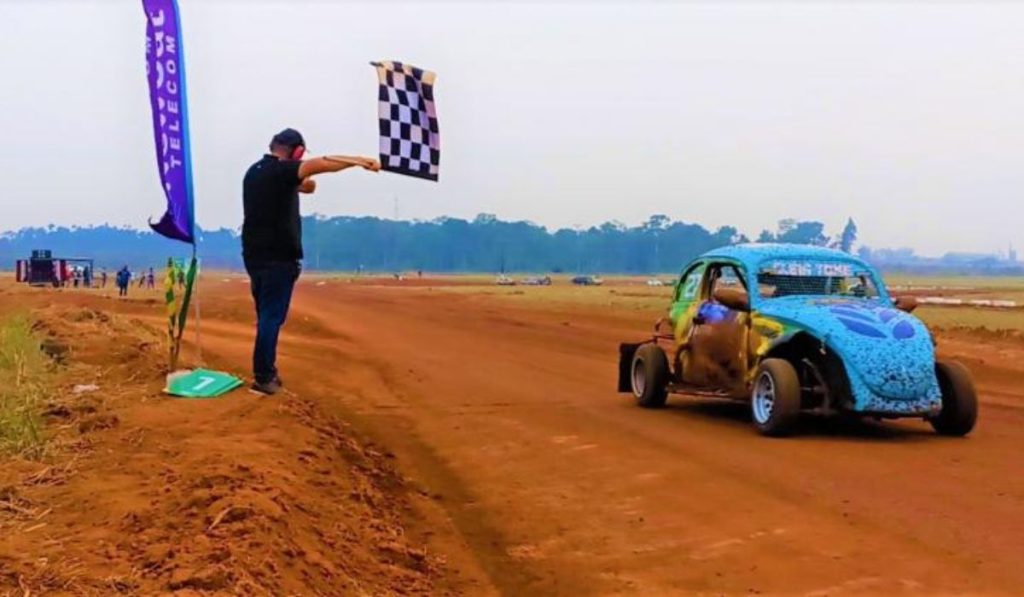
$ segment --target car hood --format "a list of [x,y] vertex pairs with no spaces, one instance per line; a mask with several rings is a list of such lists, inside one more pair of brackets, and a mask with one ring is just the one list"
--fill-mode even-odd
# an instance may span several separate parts
[[822,340],[832,350],[840,355],[850,376],[856,375],[875,393],[886,398],[908,400],[926,395],[935,382],[934,363],[934,345],[929,331],[919,319],[878,300],[868,299],[830,299],[818,297],[787,297],[764,301],[757,309],[759,316],[775,319],[786,326],[799,328]]

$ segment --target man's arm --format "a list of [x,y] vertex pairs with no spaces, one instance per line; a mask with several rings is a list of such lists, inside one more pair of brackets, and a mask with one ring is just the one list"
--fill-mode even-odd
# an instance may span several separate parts
[[372,158],[352,156],[324,156],[302,161],[298,171],[298,177],[305,182],[310,177],[321,173],[336,172],[353,167],[358,167],[375,172],[380,171],[380,165],[378,161]]
[[298,190],[300,193],[311,194],[315,192],[316,188],[316,181],[312,178],[304,178],[300,184]]

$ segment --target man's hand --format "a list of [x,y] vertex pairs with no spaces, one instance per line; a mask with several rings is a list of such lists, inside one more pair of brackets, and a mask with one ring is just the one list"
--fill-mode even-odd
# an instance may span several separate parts
[[311,178],[304,178],[298,188],[300,193],[311,194],[315,192],[316,188],[316,181]]
[[375,159],[369,158],[363,158],[365,161],[361,166],[368,171],[377,172],[381,169],[381,165],[379,161]]

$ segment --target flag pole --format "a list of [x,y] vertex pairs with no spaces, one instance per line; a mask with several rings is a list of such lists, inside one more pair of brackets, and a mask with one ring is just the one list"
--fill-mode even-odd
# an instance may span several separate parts
[[194,280],[195,286],[194,292],[195,294],[196,336],[197,358],[197,365],[202,366],[203,362],[201,338],[201,318],[199,285],[199,279],[201,275],[201,271],[198,260],[197,253],[197,245],[193,239],[193,259],[196,263],[196,279]]

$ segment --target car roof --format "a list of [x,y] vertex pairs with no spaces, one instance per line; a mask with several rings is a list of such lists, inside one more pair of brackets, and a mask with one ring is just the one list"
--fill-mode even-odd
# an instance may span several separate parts
[[871,268],[857,257],[839,250],[809,245],[774,243],[749,243],[722,247],[706,252],[699,259],[713,259],[717,258],[738,261],[744,264],[748,270],[752,270],[765,261],[776,259],[807,259],[851,262]]

